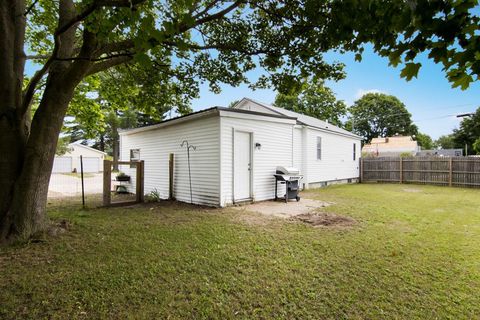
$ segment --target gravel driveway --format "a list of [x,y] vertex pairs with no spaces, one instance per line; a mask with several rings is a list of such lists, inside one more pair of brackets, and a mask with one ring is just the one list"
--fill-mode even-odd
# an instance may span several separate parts
[[[50,180],[48,195],[48,197],[60,197],[80,195],[81,193],[81,181],[80,176],[75,176],[68,174],[52,174]],[[89,173],[85,174],[84,181],[85,194],[97,194],[103,192],[103,173],[95,173],[93,174]]]

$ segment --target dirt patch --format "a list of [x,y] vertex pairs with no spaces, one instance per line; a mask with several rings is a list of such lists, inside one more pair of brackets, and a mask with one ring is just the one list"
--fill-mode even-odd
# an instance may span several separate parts
[[341,216],[333,213],[325,213],[312,213],[302,214],[295,217],[297,219],[305,223],[309,224],[313,226],[334,227],[351,227],[358,223],[356,220],[350,217],[345,216]]
[[423,190],[415,188],[404,188],[403,191],[406,192],[415,193],[419,193],[423,191]]
[[267,201],[254,203],[236,207],[232,207],[232,209],[242,211],[247,211],[254,212],[262,214],[266,216],[271,216],[283,218],[288,218],[303,214],[311,213],[321,208],[327,207],[331,204],[326,202],[316,200],[308,199],[303,199],[298,202],[290,202],[286,203],[282,201]]

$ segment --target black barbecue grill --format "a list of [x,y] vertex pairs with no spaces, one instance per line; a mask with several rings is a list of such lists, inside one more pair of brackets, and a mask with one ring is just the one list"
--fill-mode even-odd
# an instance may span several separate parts
[[[298,169],[291,167],[286,167],[278,166],[276,169],[276,174],[274,174],[275,180],[275,200],[281,199],[286,201],[287,203],[289,199],[296,199],[297,202],[301,199],[298,194],[300,185],[299,180],[303,178]],[[279,182],[286,185],[286,193],[284,198],[278,198],[277,194],[278,186]]]

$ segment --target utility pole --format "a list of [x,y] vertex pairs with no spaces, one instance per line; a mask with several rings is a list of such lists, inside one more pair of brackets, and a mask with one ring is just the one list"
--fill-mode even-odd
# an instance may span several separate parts
[[[459,114],[455,117],[459,118],[470,117],[476,114],[473,112],[470,113]],[[468,145],[469,144],[465,143],[465,156],[468,156]]]

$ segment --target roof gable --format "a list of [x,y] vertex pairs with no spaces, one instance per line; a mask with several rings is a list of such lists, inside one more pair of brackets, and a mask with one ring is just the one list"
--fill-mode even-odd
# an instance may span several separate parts
[[361,139],[361,137],[352,133],[352,132],[346,130],[338,127],[325,121],[282,108],[277,107],[264,103],[248,98],[243,98],[232,108],[251,110],[252,104],[257,106],[258,109],[261,109],[268,113],[272,113],[297,118],[297,123],[311,127],[354,137]]
[[97,152],[105,155],[108,154],[104,152],[88,146],[82,144],[78,142],[74,142],[69,144],[70,147],[79,147],[87,149],[91,151]]

